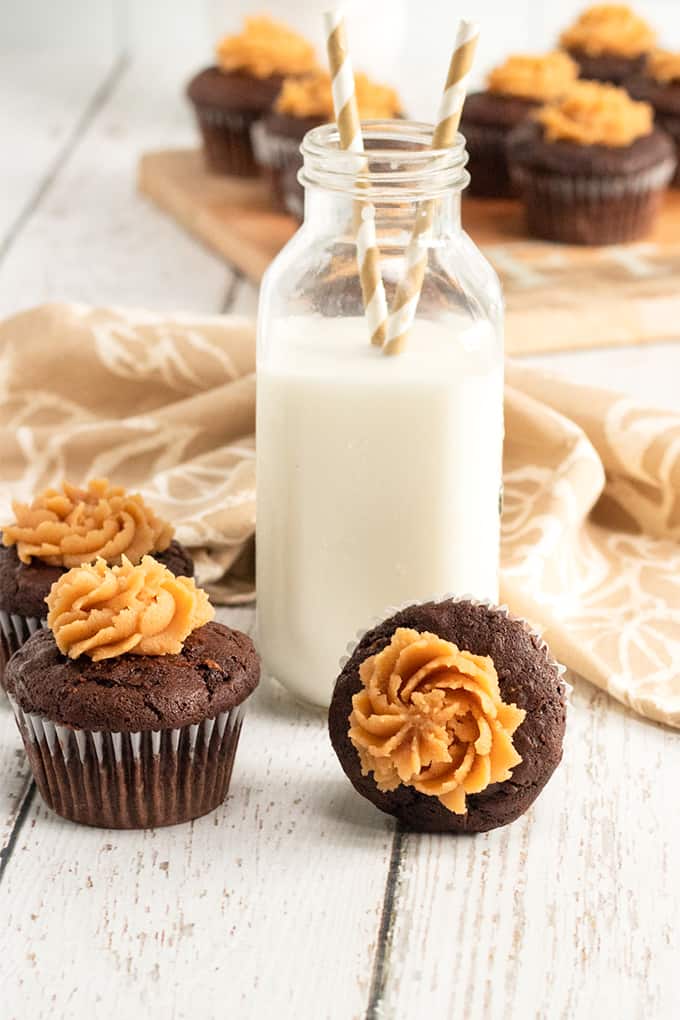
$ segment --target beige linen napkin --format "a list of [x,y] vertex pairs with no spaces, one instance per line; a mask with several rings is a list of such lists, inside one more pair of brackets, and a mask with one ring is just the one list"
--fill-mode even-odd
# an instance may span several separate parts
[[[158,511],[175,523],[178,539],[194,550],[199,579],[219,601],[234,602],[252,597],[255,512],[254,439],[255,418],[254,331],[252,321],[238,318],[163,318],[147,313],[51,304],[0,323],[0,521],[9,519],[11,498],[29,499],[34,492],[65,477],[77,481],[103,475],[142,492]],[[680,727],[680,415],[642,408],[627,398],[559,381],[510,364],[506,392],[505,507],[503,517],[502,594],[511,609],[540,626],[558,659],[642,714]]]

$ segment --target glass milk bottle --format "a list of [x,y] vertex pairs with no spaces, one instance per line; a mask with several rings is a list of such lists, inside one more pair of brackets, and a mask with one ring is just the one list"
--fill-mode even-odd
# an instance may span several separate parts
[[337,129],[330,124],[309,132],[304,142],[305,223],[269,268],[262,285],[258,324],[257,385],[257,582],[259,647],[266,670],[303,701],[327,706],[345,646],[389,607],[453,592],[497,600],[503,412],[502,298],[495,273],[460,226],[461,193],[468,181],[463,137],[452,149],[432,154],[429,126],[392,120],[364,125],[370,191],[388,301],[403,273],[405,252],[421,202],[434,202],[433,227],[427,238],[427,268],[413,326],[402,354],[387,356],[371,343],[363,310],[353,231],[359,200],[367,194],[356,181],[356,158],[339,149]]

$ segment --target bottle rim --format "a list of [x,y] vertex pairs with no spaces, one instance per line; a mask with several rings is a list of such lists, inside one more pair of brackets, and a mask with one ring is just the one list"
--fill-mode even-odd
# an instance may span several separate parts
[[337,124],[326,124],[312,129],[305,135],[300,150],[305,161],[297,178],[305,188],[317,187],[365,199],[368,189],[372,201],[413,201],[440,197],[452,191],[460,192],[468,185],[469,175],[465,168],[468,160],[464,137],[458,132],[451,147],[432,150],[433,125],[424,122],[403,120],[370,120],[362,122],[363,152],[342,149]]

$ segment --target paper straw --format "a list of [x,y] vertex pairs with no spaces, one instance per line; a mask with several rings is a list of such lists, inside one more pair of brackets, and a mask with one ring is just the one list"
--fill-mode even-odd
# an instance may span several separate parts
[[[394,355],[402,351],[414,319],[422,288],[428,259],[427,241],[431,237],[436,201],[430,200],[417,208],[416,223],[406,251],[406,269],[397,289],[388,322],[386,342],[383,349],[385,354]],[[450,148],[454,143],[466,95],[467,81],[474,57],[480,29],[476,23],[463,19],[459,24],[454,48],[432,138],[432,148],[436,150]]]
[[[356,98],[353,71],[348,49],[344,17],[341,11],[335,9],[324,14],[334,108],[342,149],[364,154],[364,147]],[[373,344],[381,348],[385,341],[388,316],[387,301],[380,271],[375,225],[375,210],[371,202],[356,202],[356,221],[355,230],[358,265],[364,308]],[[358,174],[367,173],[367,161],[362,158],[357,167]],[[368,187],[368,181],[364,180],[364,186]]]

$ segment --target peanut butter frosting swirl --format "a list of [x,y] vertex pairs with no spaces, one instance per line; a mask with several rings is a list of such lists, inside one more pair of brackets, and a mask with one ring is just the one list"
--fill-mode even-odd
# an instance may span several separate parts
[[545,137],[550,141],[564,140],[581,145],[602,145],[614,148],[630,146],[635,140],[650,134],[653,129],[653,110],[649,104],[632,100],[624,89],[593,82],[576,82],[562,99],[539,110],[535,116],[543,124]]
[[476,656],[433,634],[406,628],[397,628],[389,645],[380,653],[365,660],[359,667],[363,688],[352,698],[349,737],[359,755],[363,775],[373,774],[379,790],[390,791],[402,784],[438,798],[445,807],[456,814],[466,814],[466,795],[481,792],[489,785],[507,780],[521,760],[511,738],[525,718],[525,711],[502,700],[496,671],[491,657]]
[[103,559],[69,570],[54,583],[47,598],[49,626],[62,653],[73,659],[86,655],[96,662],[128,653],[157,656],[180,653],[187,635],[214,618],[214,611],[205,592],[197,588],[193,579],[176,576],[162,564],[146,555],[136,567],[124,556],[120,566],[109,567]]
[[245,19],[245,28],[240,34],[224,37],[219,43],[216,51],[218,66],[225,71],[244,71],[258,78],[268,78],[275,75],[290,75],[304,73],[316,68],[317,62],[313,45],[302,36],[281,23],[263,15]]
[[84,489],[64,481],[60,489],[48,488],[29,504],[12,502],[16,522],[3,528],[2,539],[5,546],[15,546],[20,560],[29,564],[34,556],[53,566],[73,567],[100,557],[109,563],[119,562],[123,553],[135,564],[146,554],[163,551],[169,546],[174,533],[171,525],[158,517],[145,503],[140,494],[130,494],[124,488],[110,485],[108,479],[93,479]]
[[[302,77],[285,79],[275,105],[278,112],[301,118],[318,117],[333,120],[334,110],[330,75],[324,71],[317,71]],[[355,77],[355,88],[360,117],[364,119],[390,119],[402,113],[401,103],[397,92],[389,86],[378,84],[362,72],[356,72]]]
[[578,77],[579,69],[575,61],[567,54],[561,51],[556,51],[541,55],[512,55],[503,64],[491,71],[487,80],[487,87],[490,92],[533,100],[547,102],[562,96]]
[[646,53],[654,46],[656,34],[649,24],[635,13],[629,6],[620,4],[599,4],[591,7],[583,12],[573,25],[562,33],[560,41],[563,46],[571,50],[581,51],[590,56],[611,55],[634,58]]
[[677,52],[658,49],[648,56],[646,64],[646,70],[649,76],[653,78],[660,83],[664,84],[674,82],[680,82],[680,52]]

